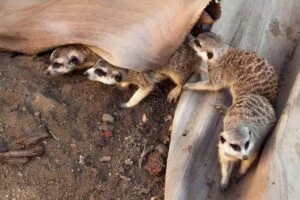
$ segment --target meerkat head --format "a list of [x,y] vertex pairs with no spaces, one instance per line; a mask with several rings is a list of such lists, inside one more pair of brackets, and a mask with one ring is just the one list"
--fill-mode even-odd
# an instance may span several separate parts
[[52,53],[50,57],[51,64],[50,65],[46,70],[46,74],[49,75],[55,76],[63,74],[70,72],[83,63],[85,58],[84,53],[79,50],[75,48],[74,48],[70,45],[71,46],[62,47],[55,49]]
[[242,160],[247,160],[249,157],[253,147],[253,145],[251,141],[251,132],[247,126],[241,126],[234,129],[230,130],[223,131],[220,135],[219,147],[224,153],[226,155],[230,157]]
[[106,84],[110,85],[119,83],[122,81],[123,77],[122,69],[115,66],[102,59],[99,59],[95,65],[95,66],[87,70],[87,71],[83,74],[87,76],[89,80],[96,81]]
[[200,56],[204,62],[211,63],[215,62],[222,54],[227,48],[227,45],[220,40],[217,36],[212,33],[206,33],[200,34],[196,37],[190,38],[189,41],[189,45],[197,52],[198,56]]

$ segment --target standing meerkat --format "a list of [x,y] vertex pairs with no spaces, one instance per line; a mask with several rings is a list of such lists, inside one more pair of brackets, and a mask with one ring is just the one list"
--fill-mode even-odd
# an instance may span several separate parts
[[77,68],[83,68],[92,67],[96,62],[99,58],[99,56],[98,56],[87,47],[83,45],[79,44],[71,44],[73,45],[68,45],[59,47],[54,50],[51,55],[50,58],[51,63],[49,67],[47,68],[46,73],[48,75],[56,76],[71,72],[73,70]]
[[90,80],[96,81],[111,85],[114,84],[120,85],[122,87],[126,87],[132,84],[137,85],[138,89],[127,103],[122,104],[121,107],[125,108],[129,108],[135,106],[141,101],[153,90],[156,83],[169,78],[176,84],[176,87],[171,90],[168,95],[168,100],[169,102],[177,100],[180,95],[183,85],[194,72],[199,68],[201,59],[197,56],[194,50],[189,46],[186,40],[179,48],[171,58],[169,62],[166,66],[160,67],[154,70],[143,72],[138,72],[117,67],[110,64],[104,60],[99,60],[94,67],[86,71],[84,75],[87,75]]
[[239,161],[241,161],[239,172],[239,178],[242,178],[255,160],[257,159],[263,144],[268,134],[274,126],[276,119],[274,108],[266,98],[260,95],[254,94],[247,94],[245,95],[237,96],[234,102],[228,110],[224,110],[225,106],[222,107],[225,112],[224,123],[224,130],[221,132],[218,147],[219,160],[221,167],[221,177],[220,188],[222,192],[227,189],[232,170],[235,164]]
[[214,91],[226,88],[230,88],[234,101],[237,96],[249,93],[258,94],[263,96],[270,100],[273,105],[276,101],[278,86],[278,78],[273,66],[272,66],[264,59],[259,57],[253,52],[249,52],[233,48],[223,42],[210,32],[198,35],[195,39],[190,40],[190,44],[207,65],[207,70],[208,80],[195,83],[187,83],[183,89],[203,91],[201,90]]

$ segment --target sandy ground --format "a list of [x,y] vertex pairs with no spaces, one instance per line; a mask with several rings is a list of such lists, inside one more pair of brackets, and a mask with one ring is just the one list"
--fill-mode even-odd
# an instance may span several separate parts
[[[42,73],[47,66],[49,54],[36,58],[20,55],[14,57],[8,53],[0,53],[0,136],[2,140],[0,144],[0,151],[9,151],[31,148],[16,143],[22,134],[45,134],[50,136],[36,143],[44,149],[43,155],[31,157],[25,164],[14,163],[14,165],[9,165],[2,160],[0,164],[0,199],[30,200],[41,199],[81,199],[93,200],[136,199],[149,199],[154,196],[163,196],[164,184],[164,172],[158,176],[150,175],[145,168],[150,152],[142,164],[142,170],[138,166],[138,160],[145,146],[164,144],[168,147],[169,129],[175,109],[175,104],[166,103],[166,95],[172,86],[168,83],[159,84],[160,91],[156,90],[139,105],[132,109],[120,109],[117,105],[128,100],[135,89],[123,90],[87,80],[80,72],[60,77],[48,77]],[[104,113],[110,113],[114,118],[114,122],[106,126],[101,119]],[[113,137],[108,137],[111,131]],[[108,161],[102,163],[103,159]]]

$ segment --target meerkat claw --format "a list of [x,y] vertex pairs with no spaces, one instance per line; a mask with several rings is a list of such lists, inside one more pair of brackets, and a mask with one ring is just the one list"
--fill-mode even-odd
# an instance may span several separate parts
[[181,92],[181,88],[179,87],[175,87],[177,88],[172,89],[169,93],[167,98],[168,102],[172,102],[172,101],[176,102],[177,101],[179,97]]
[[222,192],[222,193],[226,191],[228,187],[228,184],[223,184],[221,183],[219,187],[220,192]]
[[213,108],[222,114],[226,114],[226,112],[227,112],[229,108],[226,106],[222,104],[215,104],[214,103]]
[[122,109],[128,108],[127,104],[125,103],[123,103],[118,106]]

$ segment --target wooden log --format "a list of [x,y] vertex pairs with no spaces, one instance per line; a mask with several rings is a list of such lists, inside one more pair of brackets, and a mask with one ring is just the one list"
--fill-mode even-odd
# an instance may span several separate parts
[[[297,141],[300,124],[296,122],[296,117],[299,112],[299,104],[295,99],[299,98],[299,84],[297,93],[294,89],[290,100],[272,136],[268,141],[259,165],[253,168],[240,184],[234,185],[225,193],[219,193],[220,171],[217,156],[217,146],[218,135],[222,128],[221,117],[209,106],[217,102],[228,101],[229,97],[220,93],[208,93],[184,92],[177,107],[174,119],[166,171],[165,200],[228,199],[296,199],[300,196],[299,177],[295,169],[299,169],[299,149]],[[299,40],[300,3],[296,0],[289,1],[289,5],[282,1],[270,0],[255,0],[251,1],[243,0],[238,1],[232,0],[222,1],[222,17],[214,26],[213,31],[218,34],[228,43],[236,47],[254,51],[260,55],[266,57],[269,62],[275,66],[278,72],[287,67],[288,61],[299,56],[294,53]],[[290,88],[293,84],[288,84],[280,87],[280,94],[287,95]],[[279,117],[281,108],[285,106],[285,101],[279,101],[277,108]],[[281,75],[289,77],[293,74],[287,73]],[[299,69],[300,60],[296,61]],[[295,68],[296,64],[290,67]]]
[[1,18],[0,27],[0,49],[2,48],[27,54],[35,54],[64,44],[81,43],[89,46],[95,52],[114,65],[139,71],[153,68],[167,63],[169,59],[184,39],[186,35],[198,19],[201,13],[208,4],[210,0],[179,0],[175,1],[171,0],[133,0],[129,1],[119,0],[75,0],[51,0],[47,1],[43,0],[32,0],[28,1],[10,0],[2,0],[0,3],[0,14]]

